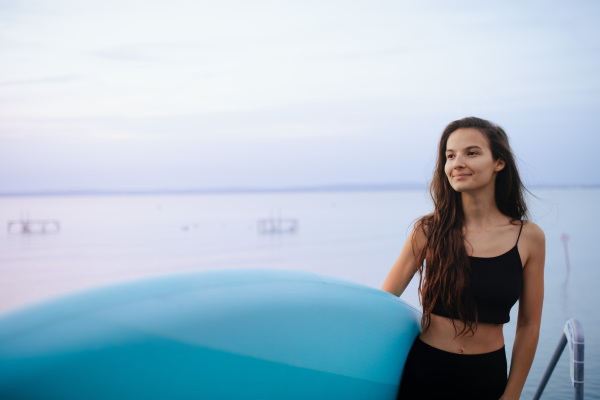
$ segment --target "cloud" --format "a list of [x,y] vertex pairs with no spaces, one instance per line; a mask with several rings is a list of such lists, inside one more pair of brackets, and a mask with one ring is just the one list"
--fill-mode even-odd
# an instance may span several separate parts
[[55,76],[51,76],[39,78],[27,79],[20,80],[0,81],[0,86],[11,86],[26,85],[49,84],[57,84],[68,83],[79,80],[83,77],[78,74],[68,74],[70,75]]

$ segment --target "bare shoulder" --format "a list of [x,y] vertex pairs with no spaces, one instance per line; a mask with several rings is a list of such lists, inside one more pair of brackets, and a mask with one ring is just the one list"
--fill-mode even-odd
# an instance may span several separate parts
[[531,244],[535,246],[536,245],[545,245],[545,235],[542,229],[536,224],[530,221],[525,221],[523,226],[522,237],[526,242]]
[[535,270],[539,268],[543,269],[545,257],[545,235],[542,229],[535,223],[528,221],[524,223],[524,225],[519,243],[520,251],[525,259],[523,264],[525,267],[530,266],[535,266]]
[[423,220],[418,220],[414,225],[412,231],[410,235],[410,239],[413,246],[413,250],[416,253],[421,251],[425,246],[427,242],[427,226],[423,222]]

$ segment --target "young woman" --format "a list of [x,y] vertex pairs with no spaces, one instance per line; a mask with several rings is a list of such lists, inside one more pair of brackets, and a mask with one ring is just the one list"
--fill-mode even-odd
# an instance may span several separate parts
[[[537,347],[543,300],[543,274],[545,255],[545,238],[541,228],[526,219],[527,211],[523,196],[523,187],[506,134],[500,127],[482,119],[471,117],[452,122],[445,129],[440,140],[437,164],[430,189],[434,204],[434,211],[418,220],[381,288],[399,297],[418,270],[420,278],[419,285],[420,300],[423,307],[422,332],[413,344],[406,362],[398,396],[399,399],[519,399]],[[509,321],[509,311],[519,299],[517,325],[510,370],[507,378],[507,362],[504,348],[503,325]]]

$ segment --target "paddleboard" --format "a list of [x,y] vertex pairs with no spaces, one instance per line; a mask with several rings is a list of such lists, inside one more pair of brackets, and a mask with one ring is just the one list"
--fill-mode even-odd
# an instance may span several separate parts
[[46,302],[3,316],[0,320],[0,398],[81,400],[132,399],[329,399],[394,399],[408,352],[419,331],[420,312],[396,297],[383,291],[340,279],[308,272],[269,270],[227,270],[174,275],[105,287]]

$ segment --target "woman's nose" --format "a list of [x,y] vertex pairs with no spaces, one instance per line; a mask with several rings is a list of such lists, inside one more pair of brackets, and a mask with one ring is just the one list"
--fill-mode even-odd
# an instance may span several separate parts
[[464,166],[464,157],[461,155],[456,155],[454,161],[454,168],[463,168]]

